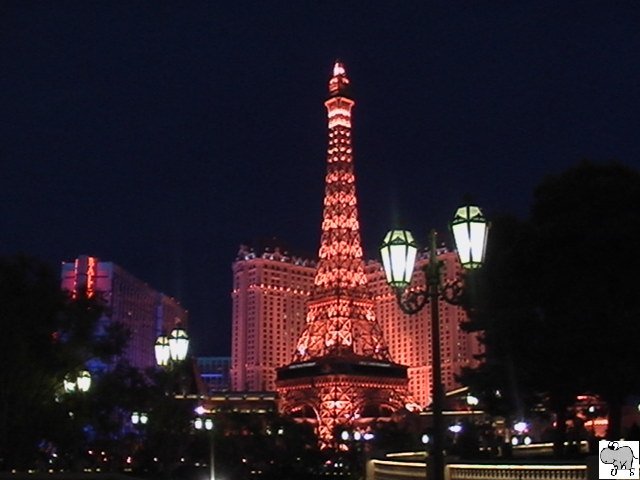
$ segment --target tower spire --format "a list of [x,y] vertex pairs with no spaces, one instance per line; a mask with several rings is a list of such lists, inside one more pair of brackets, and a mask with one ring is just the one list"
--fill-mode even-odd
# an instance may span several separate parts
[[343,64],[340,60],[336,60],[334,64],[333,70],[333,74],[329,82],[329,92],[330,96],[347,95],[349,94],[349,80],[346,74],[346,70]]
[[329,97],[325,102],[328,119],[328,138],[327,167],[322,228],[318,264],[312,292],[308,306],[307,325],[299,341],[294,357],[295,362],[327,355],[348,353],[382,359],[388,359],[387,347],[375,318],[373,301],[368,292],[364,266],[358,217],[351,133],[351,111],[356,102],[347,96],[349,82],[344,66],[340,61],[336,61],[333,68],[333,75],[329,82]]

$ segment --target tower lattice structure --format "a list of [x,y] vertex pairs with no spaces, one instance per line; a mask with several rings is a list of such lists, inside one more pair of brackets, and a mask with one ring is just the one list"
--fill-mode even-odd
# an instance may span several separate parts
[[373,300],[368,291],[363,259],[358,217],[351,133],[351,110],[355,103],[349,96],[349,81],[342,63],[336,62],[329,86],[330,96],[325,103],[328,115],[329,140],[321,241],[318,264],[312,292],[308,304],[306,327],[298,343],[293,361],[301,361],[333,354],[348,352],[389,361],[388,350],[380,328],[375,319]]
[[368,290],[359,228],[351,132],[351,112],[355,103],[350,94],[350,83],[342,63],[336,61],[329,84],[329,98],[324,102],[327,109],[329,139],[322,228],[319,257],[314,283],[307,306],[306,326],[297,344],[292,364],[278,369],[277,388],[282,400],[281,408],[284,412],[304,416],[316,424],[321,447],[337,447],[336,433],[339,426],[352,427],[358,423],[365,424],[373,418],[386,415],[404,406],[408,399],[406,367],[392,362],[380,327],[375,318],[374,301]]

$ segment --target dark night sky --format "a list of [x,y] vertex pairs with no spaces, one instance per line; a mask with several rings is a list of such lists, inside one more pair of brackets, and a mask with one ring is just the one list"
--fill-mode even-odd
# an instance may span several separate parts
[[36,2],[22,0],[0,2],[0,254],[27,252],[55,265],[85,252],[117,263],[156,288],[179,298],[190,311],[196,354],[229,354],[231,266],[239,244],[258,237],[277,236],[296,249],[315,252],[319,241],[326,142],[325,95],[334,58],[344,60],[357,102],[354,114],[356,171],[365,255],[372,258],[385,231],[398,217],[422,239],[430,227],[443,228],[463,195],[469,192],[489,216],[504,213],[527,215],[533,187],[547,174],[557,173],[583,159],[612,160],[640,168],[640,3],[635,1],[335,2],[141,2],[118,1]]

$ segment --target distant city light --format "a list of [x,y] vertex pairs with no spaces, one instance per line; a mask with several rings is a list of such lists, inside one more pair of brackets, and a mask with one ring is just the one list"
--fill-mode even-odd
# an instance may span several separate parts
[[524,432],[528,429],[528,425],[527,423],[523,421],[520,421],[514,424],[514,430],[519,433],[523,433]]
[[467,404],[470,406],[477,406],[479,403],[479,399],[476,397],[470,394],[468,394],[466,398]]

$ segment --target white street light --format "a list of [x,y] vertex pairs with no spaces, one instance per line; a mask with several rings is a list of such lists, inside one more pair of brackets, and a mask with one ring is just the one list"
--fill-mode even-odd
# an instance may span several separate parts
[[209,432],[209,437],[210,457],[209,461],[210,475],[210,480],[215,480],[215,463],[214,440],[214,424],[213,419],[207,418],[197,417],[194,421],[194,427],[198,430],[205,430]]
[[380,249],[384,268],[389,285],[395,288],[406,288],[410,283],[417,255],[417,245],[410,231],[402,230],[392,230],[387,233]]
[[457,209],[454,219],[451,224],[452,229],[461,265],[465,268],[469,269],[473,269],[481,267],[484,260],[484,256],[486,247],[488,230],[488,224],[479,207],[471,205],[466,205]]
[[186,331],[182,328],[179,327],[172,330],[168,338],[170,353],[171,360],[177,361],[181,361],[185,360],[187,355],[189,343],[189,338]]
[[155,345],[155,352],[156,362],[158,366],[167,366],[169,362],[170,358],[170,353],[169,338],[165,335],[160,335],[157,339]]
[[454,424],[449,427],[449,431],[455,434],[457,434],[461,432],[463,428],[460,424]]
[[67,374],[63,380],[63,387],[65,392],[70,393],[77,391],[85,393],[90,389],[91,383],[91,373],[85,370],[81,370],[75,378],[72,374]]
[[149,420],[147,413],[134,411],[131,415],[131,423],[135,425],[139,424],[144,425],[148,423],[148,418]]
[[520,434],[521,434],[527,430],[528,426],[528,424],[524,421],[520,421],[514,424],[514,430]]
[[86,392],[90,389],[92,378],[91,380],[91,375],[89,371],[84,370],[79,373],[77,380],[77,387],[80,392]]
[[75,391],[77,386],[76,383],[76,379],[72,378],[71,374],[67,374],[63,380],[63,386],[66,393],[71,393]]
[[469,406],[477,406],[479,403],[479,399],[476,397],[470,394],[468,394],[466,398],[466,401]]

